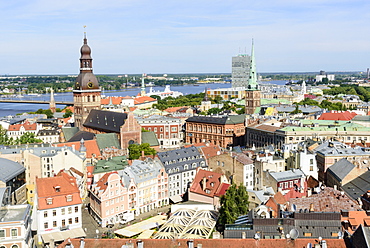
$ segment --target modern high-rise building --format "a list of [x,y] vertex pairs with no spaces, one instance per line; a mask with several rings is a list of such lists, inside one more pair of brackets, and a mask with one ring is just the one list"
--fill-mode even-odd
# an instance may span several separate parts
[[233,88],[240,87],[247,87],[248,81],[249,80],[250,64],[251,59],[249,55],[243,54],[239,54],[239,55],[232,57],[232,86]]
[[84,43],[80,50],[81,54],[80,61],[80,73],[77,78],[74,88],[73,92],[74,106],[75,114],[74,112],[75,125],[81,129],[83,129],[83,125],[85,121],[91,110],[96,109],[101,109],[101,90],[98,81],[96,77],[93,73],[91,53],[91,49],[88,45],[86,35],[85,33]]

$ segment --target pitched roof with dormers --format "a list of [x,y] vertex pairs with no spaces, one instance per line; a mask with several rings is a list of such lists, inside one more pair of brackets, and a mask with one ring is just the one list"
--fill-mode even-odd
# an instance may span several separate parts
[[210,197],[219,196],[225,194],[226,190],[229,188],[230,184],[222,182],[222,174],[211,171],[210,171],[199,169],[190,187],[190,191],[197,194],[204,195]]
[[8,129],[8,131],[20,131],[20,130],[22,126],[25,130],[26,131],[36,131],[37,129],[37,123],[31,123],[27,121],[26,122],[22,124],[18,124],[10,125]]
[[206,123],[215,124],[225,125],[228,124],[237,124],[244,123],[245,121],[245,116],[243,113],[243,115],[239,115],[219,116],[194,116],[187,119],[186,122]]
[[91,110],[83,125],[86,127],[99,130],[106,132],[112,132],[119,133],[120,131],[120,127],[124,124],[126,119],[127,119],[127,114],[125,113],[121,113],[109,111],[97,110]]
[[75,205],[82,204],[80,196],[80,192],[77,185],[75,178],[71,176],[64,172],[62,172],[60,176],[45,178],[36,178],[37,202],[37,206],[38,210],[43,210]]

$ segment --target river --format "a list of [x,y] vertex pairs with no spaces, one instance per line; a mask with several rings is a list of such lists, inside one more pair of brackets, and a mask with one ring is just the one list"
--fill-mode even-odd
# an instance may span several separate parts
[[[26,103],[0,103],[0,116],[16,115],[18,113],[32,112],[41,109],[48,109],[50,105],[46,104],[24,104]],[[204,92],[205,88],[210,89],[227,88],[231,88],[231,83],[215,83],[211,84],[199,84],[199,86],[190,85],[176,86],[171,86],[171,90],[176,91],[182,92],[184,95],[189,94],[194,94]],[[124,90],[114,91],[105,91],[101,93],[107,96],[136,96],[140,92],[140,88],[129,88]],[[43,94],[39,96],[29,96],[25,95],[20,98],[12,98],[10,99],[29,100],[36,100],[49,101],[50,97],[50,94]],[[54,96],[56,101],[73,101],[73,94],[71,91],[66,93],[58,93]],[[269,83],[278,84],[280,85],[285,84],[286,81],[269,81]],[[165,87],[156,86],[152,88],[156,91],[163,91]],[[64,105],[56,105],[60,108],[64,108]],[[149,88],[147,87],[146,91],[148,92]]]

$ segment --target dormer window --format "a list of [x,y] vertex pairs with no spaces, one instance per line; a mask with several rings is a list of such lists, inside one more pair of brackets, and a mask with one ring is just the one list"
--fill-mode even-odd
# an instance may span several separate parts
[[60,186],[55,186],[54,189],[55,187],[55,192],[60,192]]
[[72,195],[67,195],[66,197],[66,201],[69,202],[73,201],[72,200]]
[[53,201],[53,199],[51,198],[47,198],[46,201],[47,201],[47,205],[52,205]]

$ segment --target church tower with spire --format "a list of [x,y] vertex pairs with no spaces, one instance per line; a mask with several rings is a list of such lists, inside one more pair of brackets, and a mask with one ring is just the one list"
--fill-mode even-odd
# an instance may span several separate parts
[[245,108],[245,113],[248,114],[253,114],[258,106],[260,108],[261,92],[258,87],[257,78],[256,67],[254,51],[254,43],[252,40],[252,48],[251,55],[250,70],[247,88],[246,87]]
[[81,55],[80,60],[80,72],[75,83],[73,92],[74,106],[74,112],[75,126],[80,128],[80,130],[83,130],[83,125],[90,111],[94,109],[101,109],[101,90],[98,81],[96,77],[93,73],[91,53],[91,49],[87,43],[86,33],[84,33],[84,37],[83,44],[80,50]]

